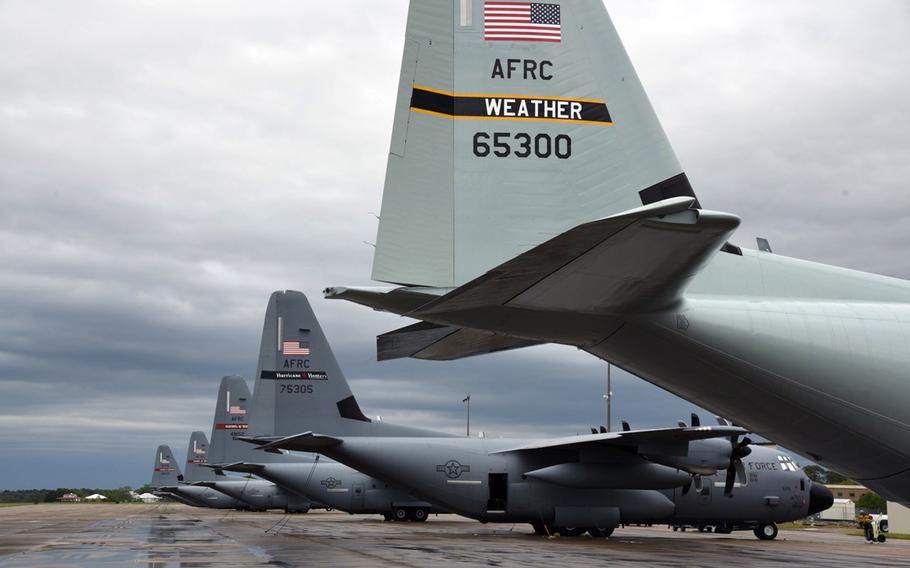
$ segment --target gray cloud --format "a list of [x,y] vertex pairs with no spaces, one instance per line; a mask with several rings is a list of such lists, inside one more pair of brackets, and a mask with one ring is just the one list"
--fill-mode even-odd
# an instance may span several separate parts
[[[252,376],[265,301],[272,289],[300,289],[310,296],[365,411],[391,421],[430,424],[456,433],[463,428],[463,395],[472,392],[472,423],[493,435],[571,433],[603,421],[604,363],[568,347],[550,346],[444,364],[415,361],[375,363],[373,337],[408,321],[344,303],[319,300],[324,285],[367,283],[380,200],[407,6],[405,2],[267,3],[226,6],[215,2],[37,2],[0,3],[0,325],[0,424],[5,432],[0,487],[137,484],[146,480],[154,446],[164,441],[182,453],[190,430],[209,427],[217,379],[230,372]],[[910,77],[910,11],[900,0],[866,2],[608,1],[607,6],[702,203],[744,217],[736,242],[749,246],[754,235],[767,236],[779,253],[910,278],[910,258],[897,252],[910,236],[910,198],[904,189],[910,173]],[[672,423],[695,407],[617,370],[617,414],[643,426]]]

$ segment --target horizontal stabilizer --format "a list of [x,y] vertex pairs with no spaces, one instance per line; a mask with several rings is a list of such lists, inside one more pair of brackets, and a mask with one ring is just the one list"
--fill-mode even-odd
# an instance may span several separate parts
[[325,299],[341,299],[369,307],[375,310],[401,314],[416,310],[451,290],[451,288],[445,289],[421,287],[360,287],[338,286],[325,288],[323,292]]
[[497,451],[493,454],[502,454],[516,452],[536,452],[572,449],[580,449],[584,446],[592,447],[605,446],[636,448],[651,446],[660,446],[668,448],[678,445],[683,446],[693,441],[717,438],[725,438],[749,433],[745,429],[733,426],[713,426],[709,427],[684,427],[626,431],[593,434],[538,441],[522,446]]
[[518,339],[480,330],[432,324],[424,321],[377,336],[377,357],[379,361],[409,357],[431,360],[448,360],[536,345],[541,342]]
[[261,471],[266,468],[263,464],[259,463],[235,462],[233,463],[228,463],[213,465],[208,467],[215,467],[219,471],[231,471],[241,473],[255,473]]
[[608,314],[659,310],[678,300],[689,281],[722,246],[739,224],[739,218],[733,215],[689,208],[696,203],[692,197],[674,197],[609,217],[577,226],[500,265],[472,281],[406,315],[420,319],[433,319],[432,315],[495,306]]
[[272,450],[286,450],[311,452],[341,444],[341,439],[309,432],[279,438],[271,437],[247,439],[243,439],[245,441],[259,445],[258,449],[267,451]]

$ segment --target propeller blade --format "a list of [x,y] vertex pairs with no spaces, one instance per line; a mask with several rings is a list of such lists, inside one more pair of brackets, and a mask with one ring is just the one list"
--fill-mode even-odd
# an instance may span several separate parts
[[691,413],[691,426],[694,427],[699,427],[700,425],[700,419],[699,417],[695,412]]
[[687,495],[691,489],[693,484],[693,480],[691,479],[690,479],[689,483],[684,486],[683,487],[681,493],[683,495]]
[[736,471],[735,466],[731,463],[728,467],[726,471],[726,475],[724,489],[724,495],[728,497],[732,497],[732,492],[734,484],[736,480]]
[[693,476],[694,484],[696,491],[700,493],[702,491],[703,487],[703,481],[702,476],[698,475],[694,475],[696,476]]
[[746,473],[741,459],[735,459],[734,462],[734,466],[736,473],[736,477],[741,486],[747,485]]

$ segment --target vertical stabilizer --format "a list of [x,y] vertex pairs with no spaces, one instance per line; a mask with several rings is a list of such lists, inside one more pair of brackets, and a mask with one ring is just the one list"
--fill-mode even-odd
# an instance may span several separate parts
[[153,470],[153,474],[150,485],[156,488],[167,486],[174,486],[183,481],[183,477],[180,471],[179,466],[171,451],[170,447],[166,445],[161,445],[156,450]]
[[184,480],[187,483],[194,483],[200,481],[208,481],[225,480],[224,474],[219,475],[212,469],[205,466],[209,463],[208,456],[209,444],[205,434],[200,431],[193,431],[190,437],[187,452]]
[[321,424],[325,425],[348,421],[368,423],[350,389],[306,296],[302,292],[288,290],[271,293],[264,320],[250,429],[251,435],[278,435],[298,433],[308,425]]
[[249,431],[251,436],[286,436],[308,431],[317,431],[324,434],[378,436],[410,435],[415,436],[440,434],[422,430],[373,422],[365,416],[357,402],[305,295],[296,291],[278,291],[271,295],[265,316]]
[[391,283],[443,287],[456,287],[542,242],[576,225],[671,197],[695,195],[680,166],[601,0],[560,0],[542,4],[475,0],[420,0],[410,4],[372,278]]
[[250,414],[248,408],[251,403],[252,397],[246,382],[242,377],[234,375],[222,377],[216,401],[211,436],[211,444],[208,457],[210,462],[214,464],[221,464],[244,460],[249,457],[249,445],[235,439],[239,437],[247,435]]
[[[247,435],[252,417],[251,409],[254,397],[250,393],[246,382],[241,376],[223,376],[219,389],[218,396],[216,401],[208,459],[211,464],[222,464],[238,462],[270,463],[275,462],[285,463],[290,462],[309,462],[312,458],[308,456],[284,454],[265,453],[257,451],[249,444],[237,439]],[[266,414],[274,414],[270,409]]]

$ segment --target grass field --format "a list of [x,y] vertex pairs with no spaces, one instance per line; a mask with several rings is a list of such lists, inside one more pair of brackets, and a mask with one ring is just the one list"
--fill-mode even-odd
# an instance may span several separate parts
[[0,502],[0,507],[11,507],[20,506],[31,505],[34,503],[18,502]]

